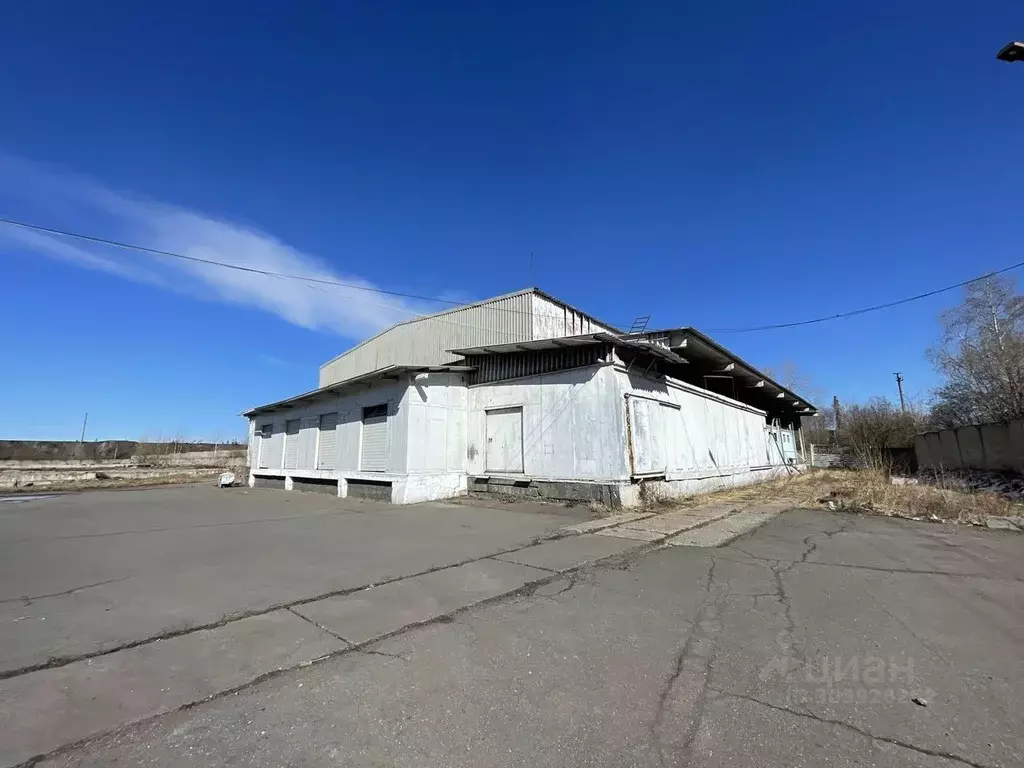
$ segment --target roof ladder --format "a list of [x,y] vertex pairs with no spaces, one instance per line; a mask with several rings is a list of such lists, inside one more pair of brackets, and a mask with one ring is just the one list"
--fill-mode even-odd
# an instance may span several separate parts
[[629,330],[629,334],[641,334],[645,332],[650,320],[650,315],[644,316],[637,316],[634,320]]

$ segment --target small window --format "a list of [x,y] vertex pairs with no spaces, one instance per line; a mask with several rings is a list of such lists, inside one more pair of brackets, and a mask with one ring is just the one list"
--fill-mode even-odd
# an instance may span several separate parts
[[381,404],[363,408],[363,419],[385,417],[387,416],[387,404]]
[[260,436],[265,439],[268,439],[272,437],[273,427],[272,423],[268,423],[260,426],[259,431]]

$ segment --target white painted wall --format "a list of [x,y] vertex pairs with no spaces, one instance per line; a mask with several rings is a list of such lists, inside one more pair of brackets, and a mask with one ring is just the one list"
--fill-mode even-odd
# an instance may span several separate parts
[[[259,455],[259,428],[266,423],[274,423],[274,440],[283,440],[286,420],[300,419],[299,447],[297,473],[309,473],[316,470],[316,450],[319,416],[324,413],[336,412],[340,415],[337,427],[336,471],[359,472],[359,460],[362,408],[386,402],[389,406],[389,450],[388,473],[405,473],[407,466],[407,424],[408,410],[406,406],[407,382],[387,381],[310,404],[256,416],[252,420],[254,433],[250,449],[254,458]],[[264,472],[282,471],[282,463],[278,462],[276,467],[268,467]],[[254,461],[251,468],[259,475],[260,469]]]
[[469,474],[485,475],[486,437],[486,409],[522,406],[523,411],[523,475],[530,478],[547,479],[611,480],[629,478],[624,449],[625,443],[622,401],[612,369],[607,366],[593,366],[543,375],[481,385],[469,388],[467,467]]
[[[763,411],[677,380],[646,378],[617,365],[599,365],[468,387],[460,373],[425,373],[403,381],[379,383],[358,391],[254,419],[251,447],[255,471],[285,473],[280,467],[261,470],[254,464],[259,454],[259,426],[274,421],[274,439],[283,444],[285,420],[300,419],[299,467],[287,475],[340,478],[344,494],[344,476],[369,476],[359,468],[362,407],[389,403],[389,462],[381,478],[393,481],[392,500],[400,504],[449,497],[466,491],[467,475],[486,475],[487,410],[522,407],[523,478],[542,480],[609,482],[633,490],[626,416],[630,401],[642,401],[648,431],[657,433],[659,463],[664,466],[663,493],[677,495],[755,481],[782,472],[783,457],[769,444]],[[336,467],[317,470],[316,439],[320,414],[338,412]],[[284,459],[279,445],[275,443],[274,455]]]
[[571,308],[552,301],[538,294],[531,294],[532,320],[532,339],[553,338],[603,332],[614,332],[608,327],[592,321],[586,316]]
[[424,472],[465,472],[467,427],[467,389],[460,374],[431,373],[415,375],[408,391],[408,469],[409,473]]
[[675,407],[647,409],[649,418],[663,420],[656,431],[665,440],[664,451],[667,456],[667,480],[747,472],[750,468],[782,464],[782,458],[777,451],[769,453],[764,412],[731,399],[670,378],[659,380],[643,377],[616,367],[614,373],[623,399],[641,398],[650,402],[670,404]]

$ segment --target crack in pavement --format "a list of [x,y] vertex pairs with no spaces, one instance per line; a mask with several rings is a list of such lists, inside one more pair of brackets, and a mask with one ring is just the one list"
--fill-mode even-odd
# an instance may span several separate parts
[[16,602],[21,602],[26,606],[30,605],[35,601],[50,598],[70,595],[77,592],[127,580],[135,577],[130,575],[78,586],[63,591],[32,596],[25,596],[13,598],[6,598],[0,599],[0,604]]
[[[812,532],[802,539],[804,549],[797,560],[786,560],[762,558],[754,558],[769,562],[768,568],[773,576],[774,592],[756,595],[754,601],[757,605],[757,597],[770,597],[782,606],[785,626],[777,638],[777,645],[786,658],[795,660],[801,669],[807,665],[806,649],[797,640],[797,627],[793,614],[792,600],[787,591],[783,575],[798,565],[815,562],[807,559],[817,550],[818,542],[813,540],[822,536],[827,540],[850,529],[847,524],[843,523],[834,530]],[[735,547],[749,556],[755,557],[741,548]],[[734,562],[740,562],[727,558],[722,558]]]
[[293,607],[289,606],[285,610],[307,623],[308,623],[329,635],[345,643],[349,646],[355,645],[350,641],[349,641],[335,632],[322,625],[310,618],[296,611]]
[[[686,641],[675,657],[672,671],[659,692],[655,716],[649,728],[650,739],[657,750],[660,765],[664,766],[668,763],[666,753],[670,750],[690,758],[693,744],[699,731],[705,715],[706,702],[712,668],[717,652],[717,637],[721,627],[718,612],[729,596],[729,583],[727,579],[725,592],[713,599],[717,559],[711,556],[704,587],[706,593],[695,615]],[[700,686],[693,708],[690,726],[682,743],[677,747],[666,744],[661,734],[669,707],[669,701],[673,691],[686,670],[686,662],[694,659],[703,660]],[[704,654],[698,653],[698,646],[705,641],[709,647]]]
[[[347,643],[346,647],[331,651],[320,656],[292,666],[269,671],[231,688],[216,692],[198,700],[90,735],[63,745],[44,754],[36,755],[12,768],[30,768],[47,759],[70,752],[111,734],[142,726],[157,719],[175,713],[188,711],[203,704],[233,695],[285,674],[350,653],[391,656],[406,660],[400,656],[372,649],[373,645],[416,629],[442,624],[462,623],[459,618],[470,611],[507,601],[533,596],[539,588],[566,576],[597,568],[614,567],[626,553],[581,564],[577,568],[558,573],[553,573],[523,585],[518,589],[462,606],[450,612],[405,625],[393,631],[359,643],[352,643],[339,636],[335,636]],[[434,568],[430,573],[449,567],[458,567],[459,564]],[[189,634],[194,630],[184,630],[175,634]],[[292,612],[290,605],[282,608]],[[646,553],[651,548],[642,548]],[[296,604],[314,601],[306,600]],[[130,647],[144,644],[140,642]],[[296,613],[301,619],[308,620]],[[387,582],[379,582],[376,586]]]
[[[0,670],[0,681],[42,670],[65,666],[77,662],[104,656],[156,642],[203,631],[221,628],[233,622],[319,601],[328,598],[345,596],[371,588],[418,577],[523,550],[536,545],[529,543],[523,545],[451,563],[435,566],[422,571],[323,593],[308,597],[273,604],[260,608],[226,614],[214,621],[166,631],[107,648],[78,654],[50,657],[46,661],[7,670]],[[551,580],[583,567],[579,566],[559,573],[551,572]],[[592,561],[598,563],[609,558]],[[644,553],[650,548],[640,548]],[[534,584],[534,590],[540,584]]]
[[575,588],[581,580],[583,575],[582,569],[570,572],[566,577],[567,584],[551,594],[539,594],[535,591],[534,596],[543,598],[553,600],[559,596],[567,593]]
[[865,729],[838,719],[828,718],[809,711],[803,712],[765,701],[756,697],[720,689],[714,689],[716,693],[756,704],[774,710],[802,718],[813,720],[817,722],[842,728],[858,734],[870,740],[883,742],[929,756],[943,758],[959,762],[974,768],[996,768],[994,766],[974,761],[961,755],[950,752],[923,747],[892,737],[876,735]]
[[368,655],[374,655],[397,659],[404,661],[408,661],[408,659],[402,655],[378,650],[363,649],[356,652],[358,653]]
[[747,560],[732,558],[724,558],[733,562],[744,563],[753,565],[757,562],[778,563],[787,563],[793,566],[802,565],[839,568],[880,572],[898,575],[918,575],[941,576],[954,578],[975,579],[1000,583],[1024,583],[1024,579],[1011,577],[1005,578],[998,578],[980,574],[967,574],[928,569],[914,569],[841,563],[832,563],[820,561],[807,561],[779,559],[754,555],[732,544],[731,549],[735,549],[747,556]]

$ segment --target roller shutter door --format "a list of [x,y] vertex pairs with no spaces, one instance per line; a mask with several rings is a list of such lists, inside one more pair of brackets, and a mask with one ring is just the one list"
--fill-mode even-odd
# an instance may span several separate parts
[[336,453],[335,449],[337,436],[338,413],[328,413],[320,416],[317,452],[317,468],[332,470],[336,468]]
[[388,443],[387,404],[368,407],[363,409],[361,447],[361,459],[360,466],[363,471],[378,472],[387,471]]
[[298,452],[299,436],[301,421],[298,419],[286,421],[284,455],[284,469],[295,469],[298,465]]
[[280,467],[281,457],[279,446],[274,446],[274,426],[271,422],[260,426],[258,437],[259,442],[258,455],[258,468],[263,469],[267,469],[272,468],[276,469]]

